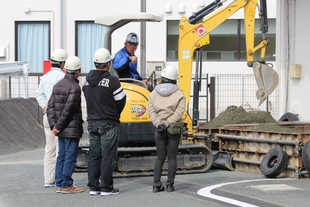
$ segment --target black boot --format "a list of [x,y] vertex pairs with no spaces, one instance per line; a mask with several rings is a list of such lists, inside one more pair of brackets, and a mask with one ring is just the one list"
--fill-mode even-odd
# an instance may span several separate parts
[[167,192],[173,192],[174,191],[174,187],[173,184],[168,184],[170,185],[166,185]]
[[165,189],[165,187],[163,186],[155,186],[154,184],[153,189],[153,191],[154,193],[162,191],[166,190]]

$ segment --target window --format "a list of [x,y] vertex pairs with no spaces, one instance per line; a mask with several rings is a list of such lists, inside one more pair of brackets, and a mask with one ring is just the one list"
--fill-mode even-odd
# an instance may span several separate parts
[[76,32],[77,30],[76,45],[77,50],[76,52],[77,56],[81,59],[81,61],[84,66],[82,69],[82,73],[87,73],[91,70],[94,69],[93,56],[96,50],[101,49],[104,45],[104,36],[107,29],[108,28],[100,25],[94,24],[94,22],[87,22],[83,21],[83,22],[79,21],[81,22],[76,22]]
[[15,22],[15,35],[16,33],[15,42],[16,40],[15,49],[15,53],[16,51],[15,57],[16,61],[28,61],[29,73],[43,73],[43,61],[50,59],[50,22]]
[[[246,61],[245,37],[244,32],[244,24],[243,20],[232,19],[228,19],[210,32],[210,44],[203,46],[202,59],[204,61]],[[167,30],[167,61],[177,61],[178,57],[178,45],[179,35],[178,28],[179,20],[171,20],[167,22],[168,29]],[[267,40],[269,40],[269,44],[266,50],[265,59],[269,61],[275,61],[275,48],[276,38],[275,34],[276,30],[276,19],[269,19],[268,21],[269,25],[268,32],[266,35]],[[259,28],[259,20],[256,20],[255,29],[255,47],[262,41],[262,37]],[[255,54],[255,60],[258,60],[260,55],[260,49]],[[238,36],[238,28],[240,28],[240,33]]]

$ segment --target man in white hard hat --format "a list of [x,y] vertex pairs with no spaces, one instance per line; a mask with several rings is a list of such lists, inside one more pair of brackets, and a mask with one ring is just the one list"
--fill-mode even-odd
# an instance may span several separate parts
[[[142,78],[139,73],[137,69],[138,59],[136,55],[135,57],[135,52],[139,44],[139,38],[137,34],[132,32],[127,35],[124,45],[124,47],[115,54],[113,61],[113,66],[116,70],[119,76],[119,78],[130,78],[140,80],[150,86],[151,84]],[[149,91],[153,89],[153,87],[149,87]]]
[[106,196],[119,194],[119,189],[114,188],[113,179],[113,173],[117,152],[120,129],[120,115],[126,103],[126,95],[121,86],[118,78],[110,74],[109,70],[112,58],[109,51],[105,48],[101,48],[95,52],[93,60],[96,68],[96,70],[92,70],[88,73],[83,90],[87,106],[87,115],[89,138],[90,145],[89,146],[88,175],[88,185],[90,189],[90,195],[99,195]]
[[62,80],[61,80],[54,86],[52,94],[48,102],[47,115],[52,133],[58,136],[58,144],[59,148],[56,163],[55,176],[56,192],[65,194],[74,193],[78,193],[84,191],[84,188],[78,188],[73,183],[72,175],[76,165],[76,160],[78,152],[79,141],[83,134],[81,102],[81,89],[79,85],[79,80],[76,78],[80,75],[82,66],[80,59],[76,56],[72,56],[67,59],[63,68],[68,72]]
[[43,110],[44,115],[43,118],[43,123],[46,140],[44,159],[44,187],[48,188],[55,186],[55,168],[56,158],[58,146],[57,142],[57,137],[51,132],[49,124],[47,119],[46,112],[47,104],[52,92],[53,87],[56,83],[64,78],[65,74],[63,71],[64,65],[67,58],[67,52],[62,49],[56,49],[52,54],[51,59],[52,67],[50,71],[44,75],[41,80],[38,88],[36,92],[36,98],[38,103]]

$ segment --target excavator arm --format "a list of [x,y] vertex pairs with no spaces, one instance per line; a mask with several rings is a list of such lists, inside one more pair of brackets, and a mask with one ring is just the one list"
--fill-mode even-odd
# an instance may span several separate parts
[[[258,88],[256,95],[258,100],[260,100],[259,105],[266,99],[268,95],[272,93],[278,84],[278,75],[264,60],[266,48],[268,42],[265,38],[265,34],[268,30],[267,17],[266,0],[260,0],[260,12],[259,14],[262,20],[261,26],[261,30],[263,34],[263,40],[256,47],[254,44],[255,12],[258,4],[258,0],[235,0],[227,6],[219,9],[226,0],[216,0],[187,19],[185,16],[181,17],[179,24],[179,34],[178,53],[179,67],[179,86],[183,91],[187,101],[186,110],[183,116],[183,120],[187,125],[188,131],[188,135],[195,133],[197,126],[194,126],[193,122],[188,113],[188,108],[190,97],[192,69],[194,51],[205,45],[210,44],[210,32],[236,12],[243,8],[244,10],[244,20],[246,44],[247,65],[253,69]],[[259,50],[261,50],[260,60],[254,62],[254,53]]]

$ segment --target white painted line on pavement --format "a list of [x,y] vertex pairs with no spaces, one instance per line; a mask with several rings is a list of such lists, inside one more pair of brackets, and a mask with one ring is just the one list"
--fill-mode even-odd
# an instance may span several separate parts
[[233,182],[225,183],[214,185],[207,187],[201,189],[197,191],[198,194],[205,197],[217,200],[231,204],[243,207],[258,207],[258,206],[247,203],[221,196],[218,196],[211,193],[212,190],[226,185],[236,184],[240,183],[253,182],[261,181],[276,180],[294,180],[290,178],[285,178],[283,179],[264,179],[250,180],[246,180]]
[[0,161],[0,165],[13,165],[28,164],[43,164],[43,160],[39,160],[25,161],[21,160],[19,161],[3,162]]

